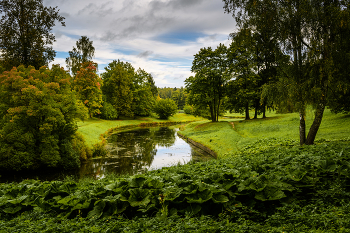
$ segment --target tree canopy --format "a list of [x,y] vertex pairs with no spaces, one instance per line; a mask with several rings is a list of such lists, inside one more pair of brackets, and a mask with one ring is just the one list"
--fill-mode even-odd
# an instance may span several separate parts
[[[66,64],[74,76],[75,76],[80,69],[82,65],[83,64],[92,60],[93,57],[95,52],[95,49],[93,45],[93,41],[90,41],[88,37],[86,36],[82,36],[76,43],[76,47],[73,47],[73,51],[69,51],[69,56],[66,60]],[[94,65],[97,67],[97,64]]]
[[225,45],[221,44],[213,51],[211,47],[205,48],[201,48],[199,52],[195,55],[192,65],[192,71],[196,75],[190,77],[185,80],[186,90],[189,92],[188,103],[193,104],[198,109],[204,111],[209,107],[210,119],[214,122],[218,121],[218,117],[220,112],[220,107],[222,107],[222,100],[225,95],[225,90],[227,82],[230,78],[230,74],[228,71],[227,49]]
[[[257,31],[270,33],[270,38],[277,40],[284,55],[279,57],[283,60],[289,56],[289,62],[282,65],[278,60],[279,81],[273,84],[276,88],[267,85],[266,89],[277,90],[280,94],[272,95],[276,104],[293,103],[293,109],[299,112],[300,118],[299,134],[300,138],[300,144],[313,144],[320,125],[325,107],[331,103],[340,103],[336,109],[342,112],[343,99],[336,100],[337,93],[344,93],[340,96],[348,95],[349,91],[348,78],[342,75],[349,65],[347,39],[350,29],[349,5],[349,1],[317,0],[307,1],[301,0],[285,1],[265,0],[261,1],[239,0],[223,0],[226,13],[232,13],[241,28],[249,28]],[[306,107],[310,103],[315,109],[314,120],[306,138],[306,127],[305,123],[306,113]],[[290,101],[281,101],[282,96]],[[343,58],[343,62],[340,62],[339,58]],[[338,65],[333,61],[339,61]]]
[[27,68],[20,66],[4,73],[0,75],[0,168],[6,170],[17,170],[36,169],[40,167],[63,167],[68,169],[80,167],[79,156],[73,148],[72,140],[77,128],[75,120],[78,110],[76,104],[75,94],[71,90],[70,81],[70,77],[63,68],[53,64],[52,70],[42,66],[38,71],[30,66]]
[[3,60],[2,61],[3,66],[6,70],[10,70],[14,67],[21,65],[28,66],[33,66],[37,69],[42,66],[46,65],[55,58],[55,52],[51,46],[55,40],[55,36],[51,31],[56,21],[60,21],[62,26],[65,26],[64,17],[60,16],[57,7],[45,7],[43,4],[43,0],[33,0],[29,1],[23,0],[2,0],[0,3],[0,13],[2,16],[0,20],[0,48]]

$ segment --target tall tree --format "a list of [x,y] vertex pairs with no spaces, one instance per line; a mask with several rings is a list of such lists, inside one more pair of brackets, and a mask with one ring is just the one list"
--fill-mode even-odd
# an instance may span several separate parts
[[[267,12],[274,11],[274,20],[270,20],[268,26],[276,32],[274,35],[281,45],[285,55],[289,55],[291,65],[278,66],[283,74],[279,83],[275,86],[282,87],[282,83],[286,84],[283,89],[280,89],[281,96],[283,95],[293,102],[294,107],[299,113],[300,118],[299,129],[300,144],[313,144],[318,130],[321,123],[324,110],[327,103],[331,85],[335,90],[339,89],[333,84],[339,82],[339,77],[335,76],[336,67],[333,61],[339,57],[343,57],[346,52],[336,49],[339,42],[345,39],[343,31],[348,31],[349,13],[348,5],[350,1],[324,0],[313,0],[309,1],[303,0],[282,1],[272,0],[255,1],[245,0],[222,0],[226,3],[224,7],[227,13],[233,13],[236,17],[237,22],[255,27],[259,26],[263,15],[260,10],[263,5]],[[315,108],[315,116],[307,137],[306,136],[306,127],[305,123],[306,113],[305,109],[308,104],[312,104]]]
[[54,64],[51,70],[44,67],[37,70],[30,66],[26,68],[22,65],[17,68],[7,71],[0,75],[0,168],[8,170],[17,170],[36,169],[40,167],[53,167],[62,166],[66,168],[76,168],[80,166],[79,155],[74,151],[72,142],[73,136],[77,129],[75,118],[78,110],[76,104],[76,98],[70,87],[70,77],[65,70]]
[[225,91],[227,82],[230,77],[228,70],[227,49],[225,45],[221,44],[213,51],[211,47],[205,48],[201,48],[199,52],[194,57],[191,71],[195,73],[195,76],[190,77],[185,80],[186,88],[189,93],[189,104],[192,104],[198,108],[206,109],[208,106],[210,113],[210,119],[214,122],[218,121],[220,111],[220,107],[222,107],[222,100],[225,95]]
[[74,89],[77,93],[78,98],[81,100],[88,109],[90,118],[91,117],[96,114],[100,114],[100,108],[102,108],[102,96],[101,85],[102,81],[96,73],[96,68],[93,62],[85,62],[77,73],[76,77],[73,82],[74,86]]
[[69,56],[66,60],[66,64],[67,66],[71,71],[74,77],[76,75],[83,63],[85,63],[92,60],[93,57],[95,52],[95,49],[93,45],[93,41],[90,41],[88,37],[86,36],[82,36],[76,43],[76,47],[73,47],[73,51],[69,51]]
[[[245,118],[246,120],[250,119],[249,112],[250,107],[253,106],[256,110],[256,114],[258,111],[260,99],[260,95],[259,84],[260,78],[257,72],[257,58],[256,49],[257,45],[252,33],[249,29],[243,29],[234,35],[232,34],[233,41],[230,46],[228,54],[228,59],[230,63],[230,70],[232,73],[234,78],[229,82],[228,93],[228,106],[230,106],[230,110],[233,110],[237,112],[245,112]],[[256,106],[256,102],[258,102],[258,106]]]
[[155,103],[156,95],[155,91],[157,90],[154,84],[154,81],[152,75],[148,73],[144,70],[140,68],[136,71],[136,72],[133,79],[133,111],[135,115],[142,116],[148,116],[151,114],[153,107]]
[[2,62],[5,69],[9,70],[22,64],[26,67],[30,65],[35,67],[37,69],[42,66],[46,65],[55,58],[55,52],[51,46],[55,40],[55,36],[51,32],[56,20],[60,22],[62,26],[65,26],[64,17],[60,16],[57,7],[45,7],[43,4],[43,0],[0,0],[0,12],[1,16],[0,25],[0,49],[2,53]]
[[135,73],[134,69],[131,64],[127,62],[123,62],[119,60],[114,60],[113,62],[109,63],[107,67],[105,67],[106,72],[102,73],[103,83],[102,90],[108,102],[117,110],[118,114],[118,119],[120,115],[132,117],[134,116],[133,107],[133,94],[132,90],[134,89],[133,85],[133,81]]

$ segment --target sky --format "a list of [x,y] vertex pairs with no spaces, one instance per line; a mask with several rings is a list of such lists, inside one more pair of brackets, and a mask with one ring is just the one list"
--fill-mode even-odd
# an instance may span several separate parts
[[72,50],[81,36],[86,36],[92,41],[95,48],[95,54],[93,61],[98,63],[99,73],[103,73],[106,66],[114,60],[129,62],[136,70],[140,68],[153,75],[157,87],[183,87],[185,79],[192,75],[191,68],[194,55],[203,47],[210,47],[214,49],[221,43],[229,45],[229,34],[235,31],[235,22],[232,16],[224,13],[222,0],[98,0],[44,0],[44,5],[55,7],[60,10],[59,14],[65,18],[66,27],[61,26],[58,21],[53,29],[56,40],[52,47],[57,53],[54,61],[49,64],[59,64],[66,68],[65,59],[69,56],[67,52]]

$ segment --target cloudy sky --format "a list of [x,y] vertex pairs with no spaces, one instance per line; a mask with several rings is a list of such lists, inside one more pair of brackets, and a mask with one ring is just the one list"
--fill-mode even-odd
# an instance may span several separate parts
[[76,44],[77,40],[82,36],[86,36],[92,41],[95,48],[95,56],[93,60],[98,63],[100,73],[104,72],[104,67],[112,61],[117,59],[130,62],[135,69],[141,68],[153,75],[157,87],[177,87],[184,86],[184,80],[191,75],[191,68],[193,57],[202,47],[210,47],[215,48],[221,43],[229,44],[228,35],[235,30],[235,22],[232,16],[224,13],[222,0],[98,0],[44,0],[44,4],[48,6],[57,6],[61,15],[65,17],[66,28],[58,24],[52,29],[57,39],[52,48],[58,53],[52,64],[60,64],[65,67],[65,59]]

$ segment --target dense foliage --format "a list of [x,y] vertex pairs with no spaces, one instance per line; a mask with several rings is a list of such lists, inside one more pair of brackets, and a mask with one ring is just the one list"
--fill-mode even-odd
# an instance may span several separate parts
[[[349,230],[350,226],[348,219],[350,211],[347,200],[350,194],[348,187],[350,166],[348,161],[350,157],[348,142],[329,142],[322,145],[309,147],[274,147],[251,154],[245,152],[239,157],[209,161],[208,162],[167,168],[129,177],[109,178],[96,181],[86,180],[77,183],[71,180],[64,181],[44,182],[29,180],[20,183],[1,184],[0,214],[1,224],[9,229],[15,229],[27,225],[33,227],[29,222],[14,225],[10,222],[18,222],[31,216],[39,223],[37,227],[48,224],[34,216],[39,214],[47,217],[52,227],[57,228],[56,221],[64,223],[62,227],[79,225],[79,220],[91,226],[98,223],[97,227],[107,230],[104,226],[121,232],[128,229],[139,230],[160,221],[164,227],[180,232],[185,230],[183,223],[195,232],[191,225],[196,225],[201,222],[212,230],[225,230],[222,225],[234,232],[261,232],[274,229],[278,231],[294,232],[315,229],[331,232],[342,229]],[[113,228],[109,221],[113,222],[119,228]],[[221,222],[216,224],[213,220]]]
[[159,115],[160,119],[167,119],[171,116],[177,112],[177,106],[173,100],[171,99],[160,99],[156,101],[154,108],[154,112]]
[[186,90],[189,92],[188,103],[192,105],[197,109],[194,113],[208,112],[207,109],[209,110],[210,119],[214,122],[218,121],[218,118],[223,107],[222,101],[226,93],[226,85],[231,76],[228,70],[227,47],[221,43],[214,51],[211,47],[201,49],[194,57],[191,71],[195,73],[195,76],[190,77],[185,80]]
[[165,99],[169,98],[174,100],[177,105],[178,109],[181,110],[183,109],[186,103],[187,97],[188,97],[188,93],[186,91],[183,87],[177,88],[172,88],[168,87],[160,88],[158,86],[157,91],[158,89],[158,94],[160,98]]
[[86,62],[81,64],[81,68],[77,73],[74,79],[73,84],[74,90],[76,91],[78,99],[85,105],[88,110],[90,117],[101,113],[99,108],[102,108],[102,92],[101,87],[102,81],[96,73],[96,69],[95,65],[91,62]]
[[[308,1],[301,0],[285,1],[270,0],[266,1],[234,0],[223,0],[225,12],[232,13],[241,31],[249,29],[260,38],[268,39],[261,46],[268,49],[269,41],[274,41],[275,46],[271,47],[270,51],[279,50],[275,55],[275,63],[278,67],[278,80],[265,86],[267,98],[273,100],[276,106],[291,105],[293,110],[299,112],[300,117],[299,130],[300,144],[313,144],[322,121],[323,114],[326,106],[333,108],[335,112],[346,112],[348,108],[344,98],[349,95],[349,81],[348,77],[349,57],[349,43],[348,36],[350,32],[350,26],[349,1],[314,0]],[[314,120],[306,137],[306,106],[312,104],[316,110]]]
[[[66,58],[66,62],[67,68],[71,71],[73,76],[75,76],[82,66],[83,64],[91,61],[94,55],[95,49],[93,45],[93,41],[90,41],[88,37],[84,36],[82,36],[76,43],[76,47],[73,47],[73,51],[69,51],[69,56],[70,57]],[[97,67],[96,63],[95,65],[94,63],[95,67]]]
[[129,62],[125,62],[118,60],[114,60],[105,67],[106,72],[102,74],[103,82],[102,91],[106,98],[106,101],[110,103],[118,113],[118,117],[121,115],[130,117],[137,116],[148,116],[150,115],[155,101],[156,89],[152,75],[139,68],[136,72],[133,66]]
[[75,119],[77,112],[76,99],[74,94],[71,90],[70,81],[70,77],[64,69],[55,65],[50,69],[41,66],[40,70],[36,70],[32,67],[24,68],[24,66],[20,66],[9,71],[5,71],[0,77],[0,165],[1,169],[15,170],[34,169],[45,166],[50,167],[55,167],[60,166],[66,168],[75,168],[80,166],[79,155],[73,150],[72,143],[72,138],[77,129]]
[[21,1],[7,0],[2,0],[0,3],[0,12],[1,16],[0,25],[0,49],[2,53],[1,55],[3,59],[1,62],[6,70],[10,70],[14,67],[21,65],[29,66],[29,65],[33,66],[37,69],[42,66],[46,65],[54,59],[55,53],[51,46],[55,40],[55,35],[51,32],[56,20],[61,22],[62,26],[65,26],[64,17],[60,16],[57,7],[45,7],[42,0]]

